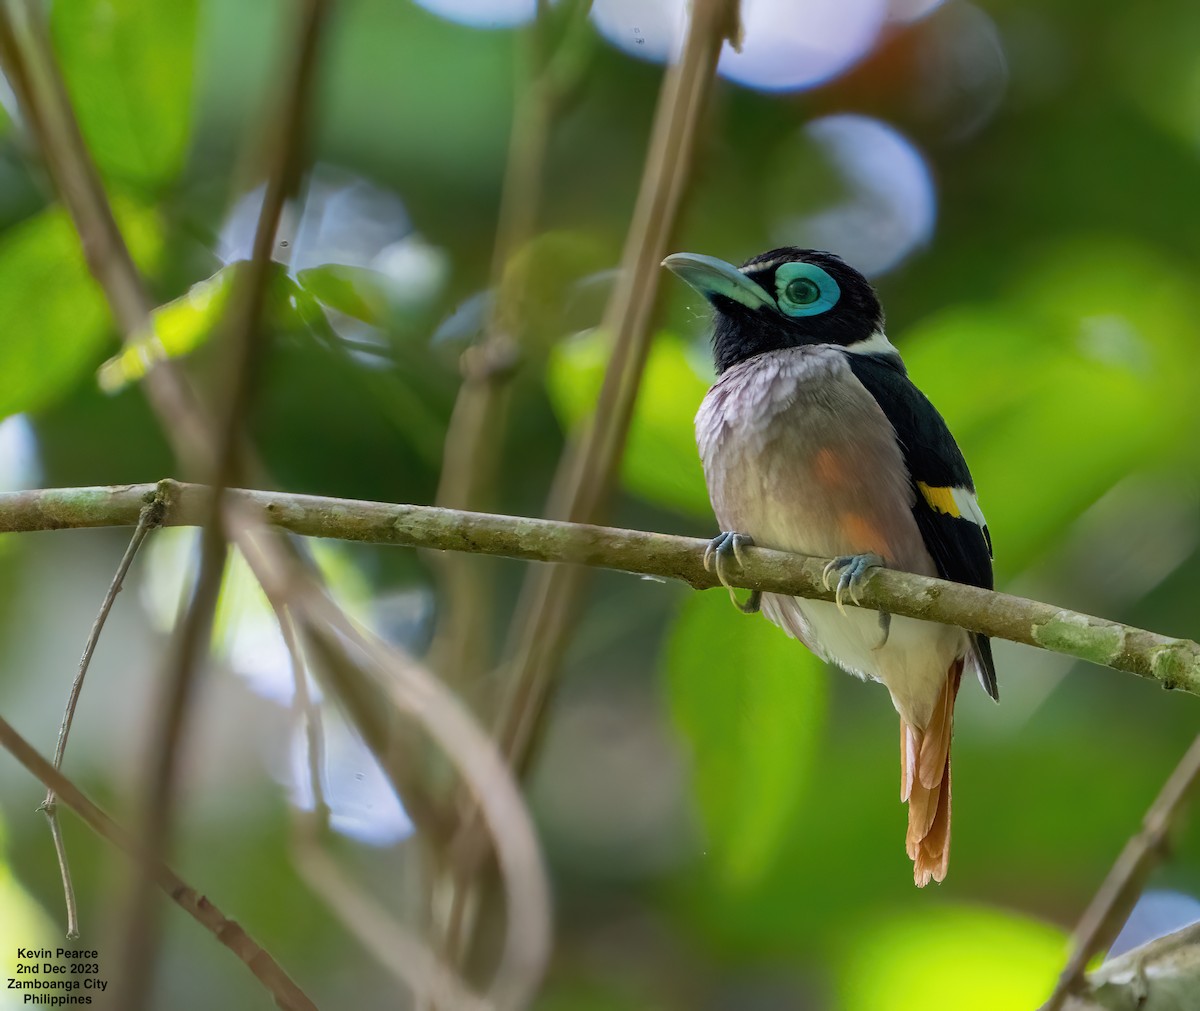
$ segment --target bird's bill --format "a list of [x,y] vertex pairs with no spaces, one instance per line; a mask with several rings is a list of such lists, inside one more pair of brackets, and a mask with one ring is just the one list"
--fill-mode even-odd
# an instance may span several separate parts
[[733,265],[714,257],[691,253],[676,253],[665,258],[661,263],[686,283],[708,299],[714,296],[722,296],[753,310],[765,307],[776,309],[776,302],[759,284],[745,275]]

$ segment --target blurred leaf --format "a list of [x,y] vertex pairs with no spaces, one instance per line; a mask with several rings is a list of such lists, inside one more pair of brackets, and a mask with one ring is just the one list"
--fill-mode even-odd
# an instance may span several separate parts
[[[695,441],[693,418],[709,385],[690,363],[685,344],[674,335],[659,332],[652,345],[622,465],[622,479],[627,488],[647,500],[702,517],[712,515]],[[589,416],[599,392],[608,358],[608,343],[598,331],[554,347],[548,364],[547,382],[552,402],[565,427],[575,427]]]
[[580,319],[580,290],[585,278],[599,271],[611,261],[609,251],[594,236],[579,232],[555,231],[536,236],[511,256],[505,266],[501,289],[502,293],[515,293],[516,301],[511,310],[512,317],[520,322],[521,338],[526,349],[541,351],[570,334],[599,324],[599,314]]
[[1179,269],[1127,240],[1104,235],[1064,241],[1027,262],[1005,304],[959,307],[936,314],[902,335],[901,346],[912,376],[943,413],[961,443],[980,490],[980,501],[993,529],[999,572],[1010,575],[1028,565],[1076,518],[1128,473],[1197,452],[1191,433],[1199,422],[1200,387],[1193,372],[1177,365],[1191,355],[1193,322],[1200,309]]
[[177,175],[183,163],[191,130],[197,0],[74,0],[51,6],[51,31],[81,128],[91,152],[104,173],[147,186],[160,185]]
[[450,260],[446,251],[425,241],[413,232],[400,240],[392,242],[372,258],[369,266],[353,263],[331,262],[300,270],[296,276],[299,287],[328,308],[388,333],[424,336],[431,321],[431,312],[450,275]]
[[207,340],[226,307],[236,268],[240,263],[223,268],[212,276],[195,284],[182,296],[156,309],[152,315],[152,333],[136,340],[101,366],[98,375],[99,386],[106,392],[113,393],[143,377],[150,366],[161,360],[187,354]]
[[[230,297],[239,276],[244,274],[249,261],[238,261],[223,268],[213,275],[191,286],[185,294],[152,312],[152,332],[138,338],[101,366],[98,373],[98,383],[105,392],[113,393],[142,378],[155,362],[190,354],[206,343],[214,334],[228,307]],[[331,332],[319,306],[288,277],[282,264],[272,263],[266,307],[266,321],[273,330],[286,333],[306,333],[314,329]]]
[[320,266],[298,271],[297,278],[299,284],[320,302],[349,316],[375,326],[384,326],[389,313],[390,301],[387,288],[387,279],[383,274],[368,268],[334,264],[325,264]]
[[716,877],[731,890],[750,889],[768,870],[788,832],[809,775],[826,715],[828,684],[823,662],[761,617],[748,617],[734,610],[724,591],[693,593],[685,603],[671,633],[667,654],[668,689],[673,716],[692,749],[695,789],[709,847],[708,855]]
[[13,227],[0,238],[0,318],[6,321],[6,337],[0,344],[0,374],[6,378],[0,389],[0,417],[39,408],[71,384],[103,347],[107,317],[102,295],[86,270],[75,231],[65,213],[53,209]]
[[968,1007],[973,1011],[1005,1011],[1037,1007],[1048,997],[1066,956],[1066,937],[1056,929],[1039,922],[996,909],[952,907],[918,912],[907,916],[867,921],[848,941],[849,946],[838,968],[841,1011],[933,1011]]

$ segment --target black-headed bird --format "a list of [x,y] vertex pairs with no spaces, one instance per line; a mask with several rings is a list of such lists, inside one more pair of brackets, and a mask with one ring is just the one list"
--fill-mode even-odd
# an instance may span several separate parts
[[706,298],[714,311],[712,342],[717,378],[696,415],[696,435],[712,505],[722,533],[714,539],[705,560],[728,585],[727,569],[750,544],[834,559],[824,571],[827,586],[836,578],[836,603],[754,592],[742,610],[758,610],[819,656],[861,677],[885,684],[901,720],[901,799],[908,803],[907,849],[918,886],[944,879],[949,855],[951,792],[950,751],[954,705],[964,668],[973,670],[992,698],[999,697],[989,638],[947,625],[842,606],[846,593],[854,601],[868,569],[881,566],[992,588],[991,540],[965,460],[940,414],[910,380],[899,354],[885,334],[882,307],[869,281],[839,258],[827,252],[787,247],[760,254],[738,267],[712,257],[687,253],[671,255],[663,264]]

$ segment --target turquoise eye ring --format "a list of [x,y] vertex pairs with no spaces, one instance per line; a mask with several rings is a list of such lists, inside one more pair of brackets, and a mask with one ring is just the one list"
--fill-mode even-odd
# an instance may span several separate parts
[[782,314],[797,317],[817,315],[828,311],[836,305],[841,295],[840,287],[834,278],[822,268],[808,262],[795,261],[779,265],[775,275],[777,305]]

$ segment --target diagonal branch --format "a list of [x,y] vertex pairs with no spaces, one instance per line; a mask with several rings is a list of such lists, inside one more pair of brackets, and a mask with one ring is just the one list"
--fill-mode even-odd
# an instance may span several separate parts
[[[691,7],[683,52],[664,77],[634,211],[621,259],[616,285],[600,327],[613,338],[613,348],[594,412],[580,439],[568,446],[556,471],[547,508],[550,515],[577,522],[602,519],[626,440],[651,341],[651,319],[659,284],[659,265],[679,216],[699,137],[701,118],[714,82],[719,53],[726,39],[739,36],[741,0],[695,0]],[[505,676],[495,726],[497,743],[518,776],[526,764],[585,589],[584,571],[575,567],[555,566],[527,573],[510,627]],[[467,804],[452,847],[457,868],[444,932],[448,951],[466,951],[473,931],[466,912],[486,849],[477,811]]]
[[225,917],[207,897],[199,894],[165,863],[148,859],[145,849],[138,842],[40,754],[9,724],[0,717],[0,745],[52,791],[94,831],[126,853],[137,865],[141,873],[158,885],[166,894],[239,958],[272,995],[277,1006],[288,1011],[315,1011],[316,1006],[270,955],[255,942],[238,923]]
[[[509,889],[509,933],[490,991],[503,1006],[524,1006],[544,972],[550,939],[548,891],[541,857],[528,815],[506,765],[499,761],[482,729],[453,707],[455,699],[424,671],[412,670],[386,652],[373,659],[384,678],[398,678],[421,696],[421,704],[400,709],[436,737],[479,796]],[[47,126],[35,136],[57,189],[78,229],[90,268],[105,292],[125,342],[137,340],[150,321],[150,304],[86,148],[45,36],[34,29],[19,38],[36,65],[37,79],[17,92],[27,120]],[[235,392],[215,422],[201,406],[182,371],[171,361],[160,362],[146,375],[146,392],[181,467],[194,473],[215,474],[218,486],[231,480],[238,463],[251,464],[249,452],[234,445],[247,404],[243,387],[250,390],[257,350],[250,342],[257,316],[253,297],[239,315],[248,325],[240,331],[246,340],[232,355]],[[177,640],[176,654],[193,655],[202,637],[218,567],[218,550],[207,551],[192,611],[198,619],[185,622],[187,635]],[[359,632],[339,609],[327,601],[321,610],[304,609],[297,614],[301,633],[311,638],[336,625],[342,628],[342,638],[365,649]],[[6,17],[11,5],[0,1],[0,57],[8,74],[24,84],[30,81],[19,40]],[[283,537],[257,537],[260,582],[268,577],[265,566],[281,567],[297,560]],[[328,0],[304,0],[301,37],[295,67],[305,67],[319,17],[331,5]],[[388,739],[392,785],[403,787],[404,771],[415,763],[397,734]],[[291,189],[282,170],[273,177],[282,181],[265,198],[260,235],[274,232],[272,209]],[[227,528],[244,550],[258,523],[228,522],[232,507],[219,510]],[[321,586],[311,571],[298,571],[292,593],[321,595]],[[298,137],[300,116],[285,111],[283,149]],[[304,109],[310,92],[307,81],[291,88],[292,112]],[[142,956],[131,977],[135,990],[143,984],[151,959]],[[206,520],[216,518],[221,495],[209,495],[203,508]],[[401,700],[389,698],[375,720],[387,722]],[[418,824],[420,810],[407,796],[404,802]],[[225,549],[224,538],[206,537],[204,543]],[[130,943],[130,961],[140,955]],[[160,489],[168,495],[173,487],[165,482]]]
[[[229,497],[255,509],[266,522],[299,535],[486,554],[535,561],[573,563],[680,581],[700,590],[720,584],[702,565],[706,539],[530,518],[262,491],[235,491]],[[1163,687],[1200,696],[1200,644],[1004,593],[888,569],[872,569],[865,578],[860,599],[864,607],[945,623],[1087,660],[1160,682]],[[170,503],[163,525],[199,525],[211,491],[202,486],[166,481],[156,485],[41,490],[0,495],[0,533],[135,524],[142,507],[163,487]],[[834,598],[822,582],[823,560],[762,548],[750,548],[746,550],[746,569],[731,581],[738,587],[824,600]]]
[[1147,879],[1168,845],[1168,836],[1184,805],[1200,783],[1200,736],[1198,736],[1173,771],[1144,818],[1141,830],[1130,839],[1082,917],[1076,931],[1075,948],[1051,996],[1041,1011],[1060,1011],[1070,996],[1082,991],[1085,985],[1084,973],[1091,958],[1115,940],[1137,901]]
[[1088,974],[1081,989],[1067,998],[1062,1011],[1113,1011],[1118,1008],[1135,1011],[1178,1011],[1191,1007],[1200,988],[1200,921],[1157,938],[1107,961]]
[[[612,335],[614,344],[593,416],[580,441],[567,449],[556,474],[548,511],[553,516],[584,523],[602,519],[625,443],[650,346],[652,314],[667,244],[678,218],[699,135],[701,116],[713,85],[719,53],[726,39],[738,34],[739,0],[696,0],[692,6],[687,37],[679,62],[671,67],[663,85],[634,214],[622,256],[617,284],[600,329]],[[581,570],[557,567],[530,573],[523,588],[514,622],[509,677],[495,730],[501,747],[518,771],[526,762],[556,668],[567,645],[573,615],[583,593]]]
[[304,880],[379,963],[420,1000],[460,1011],[496,1011],[493,1003],[471,992],[450,967],[444,964],[422,940],[392,918],[381,903],[354,883],[321,846],[311,830],[302,824],[293,845],[293,861]]
[[[215,487],[203,526],[199,569],[188,608],[173,637],[168,665],[165,703],[152,746],[142,814],[142,836],[152,858],[157,859],[169,851],[174,813],[174,797],[191,700],[206,653],[228,553],[228,542],[222,514],[222,493],[244,469],[243,426],[250,407],[265,345],[259,334],[273,263],[271,255],[284,206],[301,177],[322,30],[329,7],[326,0],[307,0],[298,19],[296,47],[282,95],[279,124],[268,149],[268,178],[249,265],[235,290],[231,310],[225,321],[225,396],[217,407],[213,432],[216,455],[208,474]],[[133,885],[125,932],[121,977],[125,1005],[136,1010],[145,1006],[156,950],[156,913],[148,883],[139,877]]]
[[[58,195],[76,226],[87,267],[101,288],[125,343],[137,340],[149,325],[153,304],[119,228],[98,172],[89,154],[48,38],[43,11],[29,4],[0,2],[0,67],[12,85],[22,117],[28,126]],[[173,362],[161,362],[147,374],[146,394],[157,414],[165,421],[164,432],[180,460],[197,467],[203,473],[214,457],[206,429],[208,421],[193,390]]]
[[[238,545],[268,598],[294,612],[306,634],[306,646],[319,661],[325,676],[395,785],[411,775],[404,753],[391,745],[395,714],[411,715],[451,760],[473,799],[490,834],[506,889],[504,941],[485,996],[498,1008],[510,1011],[526,1007],[534,995],[550,952],[551,934],[549,887],[532,821],[520,798],[519,787],[493,742],[452,692],[404,653],[361,629],[328,599],[313,580],[304,580],[296,565],[259,549],[273,540],[262,536],[238,537]],[[250,512],[244,499],[234,501],[238,514]]]

